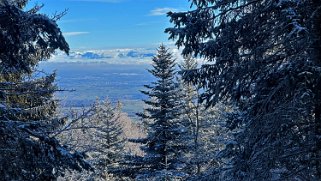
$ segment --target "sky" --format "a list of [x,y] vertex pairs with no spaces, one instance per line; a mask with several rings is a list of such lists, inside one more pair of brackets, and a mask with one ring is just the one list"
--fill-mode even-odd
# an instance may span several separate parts
[[58,21],[58,24],[70,46],[71,50],[101,49],[122,48],[153,48],[162,43],[172,43],[168,39],[168,34],[164,33],[165,28],[172,26],[166,14],[169,11],[185,11],[189,8],[190,4],[187,0],[30,0],[28,8],[36,4],[45,4],[40,12],[51,16],[58,12],[62,12],[67,9],[67,14]]

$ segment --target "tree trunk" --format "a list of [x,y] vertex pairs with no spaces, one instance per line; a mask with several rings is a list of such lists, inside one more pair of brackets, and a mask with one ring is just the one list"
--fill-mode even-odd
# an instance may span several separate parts
[[[200,106],[198,105],[196,109],[196,126],[195,135],[195,139],[194,141],[196,154],[200,154],[197,152],[199,145],[199,141],[198,143],[199,138],[200,124],[199,110]],[[196,173],[199,174],[201,170],[201,167],[199,162],[197,160],[197,166],[196,164],[197,168]],[[199,160],[198,156],[197,157]]]
[[[316,173],[315,171],[316,178],[317,180],[321,180],[321,146],[321,92],[321,78],[317,77],[316,87],[315,92],[315,101],[314,116],[315,116],[314,125],[315,131],[314,129],[315,135],[315,146],[313,155],[315,160],[315,165]],[[321,67],[321,4],[320,0],[313,0],[312,3],[312,7],[315,8],[314,11],[312,18],[311,30],[312,34],[312,48],[311,46],[312,53],[311,55],[317,66]]]

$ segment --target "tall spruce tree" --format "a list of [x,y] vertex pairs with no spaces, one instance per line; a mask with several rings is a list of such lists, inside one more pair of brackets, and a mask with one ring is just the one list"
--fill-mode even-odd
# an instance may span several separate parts
[[0,161],[0,178],[4,180],[55,180],[59,175],[63,175],[65,169],[75,169],[80,171],[84,167],[89,169],[89,165],[83,160],[84,155],[78,152],[70,152],[70,150],[59,143],[57,139],[51,135],[58,126],[64,123],[64,119],[58,118],[55,111],[57,103],[52,97],[57,87],[53,84],[56,74],[46,75],[40,78],[36,78],[32,75],[38,63],[50,57],[57,48],[68,53],[69,47],[55,21],[55,19],[51,19],[44,15],[36,13],[41,8],[37,6],[28,11],[23,10],[28,1],[26,0],[2,0],[0,4],[0,84],[0,148],[1,152]]
[[180,119],[180,101],[178,91],[178,86],[175,80],[175,61],[172,56],[163,44],[158,49],[157,55],[153,59],[153,68],[149,72],[156,77],[156,81],[149,85],[145,85],[148,91],[141,91],[150,98],[144,101],[148,106],[143,114],[138,114],[147,121],[148,129],[147,138],[142,139],[131,140],[143,144],[142,149],[145,153],[143,157],[136,156],[130,161],[136,171],[132,171],[137,179],[144,180],[148,179],[155,180],[172,180],[186,177],[186,174],[183,170],[185,166],[183,158],[187,147],[184,142],[187,129]]
[[266,0],[262,1],[246,0],[192,0],[192,10],[187,12],[168,13],[175,27],[166,29],[172,39],[176,39],[176,46],[184,46],[183,54],[194,54],[205,58],[209,63],[196,70],[186,72],[184,77],[193,82],[202,85],[205,89],[202,98],[207,101],[208,106],[214,105],[219,101],[233,101],[239,110],[228,123],[231,129],[242,127],[242,131],[237,134],[236,142],[232,142],[228,145],[225,154],[231,156],[231,167],[226,168],[224,180],[321,180],[321,108],[321,81],[320,77],[321,63],[321,0]]

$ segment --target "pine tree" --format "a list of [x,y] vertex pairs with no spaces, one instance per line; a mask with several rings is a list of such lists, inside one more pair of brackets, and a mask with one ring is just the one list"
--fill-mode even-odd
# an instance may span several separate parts
[[89,168],[89,166],[84,160],[84,155],[77,151],[72,152],[67,148],[60,144],[56,138],[52,136],[56,128],[63,124],[65,119],[57,117],[55,110],[56,110],[57,102],[51,98],[57,87],[53,84],[56,74],[46,75],[40,78],[35,78],[33,74],[38,63],[50,57],[57,48],[68,53],[69,47],[56,23],[55,19],[51,19],[44,15],[36,13],[41,8],[37,6],[28,11],[22,10],[27,3],[27,0],[3,0],[0,4],[0,39],[1,43],[0,48],[0,135],[0,148],[1,152],[0,161],[0,177],[5,180],[55,180],[58,176],[63,174],[66,169],[82,170],[82,168]]
[[153,59],[153,68],[149,72],[156,77],[156,81],[149,85],[145,85],[148,91],[141,91],[150,98],[144,101],[148,106],[143,114],[139,114],[148,124],[148,133],[147,138],[143,139],[130,140],[132,141],[143,144],[142,149],[145,154],[143,157],[135,156],[131,158],[129,166],[131,171],[137,179],[144,180],[148,179],[157,180],[170,180],[184,178],[186,175],[183,170],[185,166],[184,159],[184,153],[187,149],[187,145],[185,145],[185,136],[187,129],[180,119],[180,101],[178,91],[178,86],[175,80],[175,61],[172,56],[168,51],[165,46],[161,45],[158,50],[157,54]]
[[238,110],[228,123],[231,128],[241,128],[242,132],[237,134],[236,142],[230,143],[226,148],[226,152],[232,153],[231,166],[226,172],[224,180],[269,180],[273,179],[292,180],[321,180],[321,166],[320,162],[321,154],[321,113],[320,109],[321,95],[320,89],[321,45],[321,1],[313,0],[281,0],[252,1],[244,0],[219,1],[207,0],[192,0],[192,11],[177,13],[168,13],[175,27],[166,29],[172,39],[177,39],[176,46],[184,46],[183,55],[192,54],[205,58],[209,63],[194,71],[185,72],[185,77],[192,82],[200,84],[205,90],[202,97],[210,107],[220,101],[233,101]]

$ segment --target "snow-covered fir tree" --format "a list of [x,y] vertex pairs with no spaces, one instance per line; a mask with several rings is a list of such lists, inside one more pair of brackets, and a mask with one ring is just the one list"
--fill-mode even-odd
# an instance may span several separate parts
[[320,77],[321,63],[321,0],[269,0],[261,1],[239,0],[192,0],[192,11],[168,14],[174,27],[166,29],[172,39],[176,39],[176,46],[184,46],[183,54],[193,54],[204,58],[210,62],[196,70],[185,73],[187,79],[205,88],[202,98],[207,101],[208,105],[214,105],[220,101],[233,101],[238,109],[230,121],[231,128],[240,128],[244,130],[237,134],[236,142],[231,143],[227,148],[231,154],[231,167],[227,167],[223,180],[321,180],[321,81]]
[[3,180],[54,180],[60,175],[64,174],[65,169],[80,170],[90,167],[84,160],[84,154],[77,152],[72,152],[67,148],[60,144],[56,138],[52,136],[56,129],[63,123],[65,119],[59,118],[56,114],[56,110],[57,102],[52,98],[54,93],[57,89],[54,84],[55,74],[43,75],[42,77],[34,78],[33,74],[38,63],[50,57],[55,50],[59,49],[68,53],[69,49],[68,45],[54,19],[49,18],[45,15],[37,13],[40,8],[37,6],[25,12],[24,8],[28,1],[24,0],[3,0],[0,4],[0,39],[1,43],[0,48],[0,135],[0,178]]
[[[190,137],[190,142],[191,148],[189,151],[189,155],[188,170],[191,175],[195,174],[199,174],[201,169],[201,161],[197,158],[200,153],[200,145],[199,141],[200,137],[200,126],[203,114],[202,114],[205,108],[199,101],[199,88],[188,82],[179,77],[180,89],[181,98],[182,102],[181,110],[182,112],[181,119],[185,120],[188,124],[186,125],[188,129]],[[191,70],[197,68],[197,64],[196,60],[190,55],[184,57],[183,62],[179,66],[181,72]]]
[[143,139],[136,139],[131,141],[143,144],[141,148],[145,153],[143,157],[137,156],[133,156],[127,161],[129,169],[128,170],[137,180],[169,180],[182,179],[188,175],[183,171],[186,166],[184,158],[185,153],[188,147],[185,136],[186,136],[187,129],[180,119],[181,111],[178,85],[175,79],[175,61],[167,48],[163,44],[158,49],[157,55],[153,59],[153,68],[148,71],[156,78],[156,81],[146,86],[147,90],[142,92],[150,98],[144,101],[148,106],[142,114],[137,114],[140,116],[147,122],[147,137]]
[[94,165],[96,169],[95,173],[101,178],[105,180],[109,178],[110,181],[113,178],[112,173],[118,170],[121,162],[123,162],[124,157],[125,153],[125,149],[124,143],[125,141],[124,134],[120,120],[121,112],[121,105],[119,101],[115,109],[112,105],[111,102],[107,100],[100,104],[96,104],[95,109],[96,114],[90,119],[97,123],[98,127],[96,130],[94,141],[94,144],[97,144],[97,150],[93,152],[92,157],[94,157],[95,161]]
[[72,120],[77,120],[69,126],[68,130],[61,135],[61,140],[75,149],[85,152],[88,156],[87,161],[91,164],[94,169],[94,172],[84,172],[86,173],[72,172],[68,173],[64,178],[60,178],[60,180],[117,180],[122,176],[117,174],[125,155],[125,139],[120,118],[121,114],[121,105],[120,101],[115,107],[108,99],[104,101],[97,100],[95,104],[89,109],[84,111],[87,114],[77,113]]
[[[189,160],[187,167],[190,175],[187,180],[207,180],[209,179],[216,180],[216,176],[212,173],[220,169],[221,164],[221,160],[215,156],[224,148],[224,140],[228,139],[227,131],[223,127],[225,119],[225,112],[229,112],[227,105],[219,104],[214,107],[207,108],[205,104],[200,101],[202,90],[200,86],[191,84],[192,83],[180,78],[181,89],[182,111],[182,119],[185,119],[188,123],[189,134],[191,134],[191,140],[190,144],[192,145],[189,150],[189,156],[185,156]],[[197,69],[197,60],[190,55],[184,57],[183,62],[179,65],[181,73],[195,69]]]

